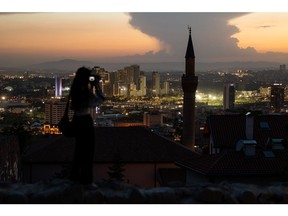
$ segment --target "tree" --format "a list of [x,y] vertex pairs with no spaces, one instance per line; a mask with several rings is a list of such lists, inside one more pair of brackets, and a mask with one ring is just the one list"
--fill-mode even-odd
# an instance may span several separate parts
[[4,117],[3,123],[7,125],[7,126],[2,129],[2,134],[5,135],[16,135],[18,138],[20,153],[21,156],[24,152],[29,142],[30,137],[31,139],[31,134],[29,118],[25,113],[10,113],[8,112],[3,115]]
[[183,127],[183,120],[181,116],[179,118],[175,118],[173,122],[173,126],[174,130],[175,130],[173,136],[174,134],[174,140],[179,141],[181,143],[182,143],[182,139]]
[[[22,157],[25,152],[26,148],[28,147],[31,136],[31,131],[29,125],[30,124],[28,116],[24,113],[14,114],[16,113],[10,113],[8,112],[3,115],[2,114],[3,118],[2,123],[7,126],[3,128],[1,133],[3,136],[10,137],[17,137],[17,140],[16,145],[11,145],[10,148],[9,152],[13,152],[13,154],[18,154],[12,158],[17,158],[17,160],[15,159],[15,163],[13,162],[14,166],[17,166],[18,171],[17,180],[21,180],[22,169],[21,162]],[[12,162],[9,162],[9,163],[11,167]]]

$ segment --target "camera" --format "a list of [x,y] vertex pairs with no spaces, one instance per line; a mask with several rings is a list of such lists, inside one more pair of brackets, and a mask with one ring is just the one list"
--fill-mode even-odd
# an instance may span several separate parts
[[97,84],[101,79],[100,75],[96,74],[91,75],[89,77],[89,81],[93,84]]

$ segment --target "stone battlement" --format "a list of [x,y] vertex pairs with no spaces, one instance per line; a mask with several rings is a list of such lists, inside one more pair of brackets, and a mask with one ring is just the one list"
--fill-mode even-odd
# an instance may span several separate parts
[[162,204],[249,204],[288,204],[288,184],[278,183],[272,184],[268,186],[261,186],[238,183],[230,184],[224,182],[220,184],[206,184],[194,185],[187,187],[163,187],[147,189],[138,186],[134,186],[122,183],[114,182],[103,182],[98,184],[98,188],[90,189],[74,183],[68,180],[56,179],[38,182],[34,184],[8,183],[0,183],[0,203],[9,204],[72,204],[76,203],[85,204]]

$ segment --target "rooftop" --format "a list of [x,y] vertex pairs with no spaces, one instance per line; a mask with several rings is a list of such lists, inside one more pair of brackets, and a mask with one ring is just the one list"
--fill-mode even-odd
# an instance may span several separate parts
[[[200,157],[199,154],[182,145],[160,136],[154,133],[147,128],[143,127],[95,127],[95,138],[96,136],[94,161],[98,163],[105,163],[113,162],[114,156],[115,154],[119,154],[123,162],[130,163],[128,162],[135,163],[173,162],[180,159],[187,158],[191,159]],[[48,137],[42,136],[34,137],[24,159],[27,162],[31,161],[39,163],[71,162],[74,150],[74,138],[67,138],[61,135],[49,135]]]

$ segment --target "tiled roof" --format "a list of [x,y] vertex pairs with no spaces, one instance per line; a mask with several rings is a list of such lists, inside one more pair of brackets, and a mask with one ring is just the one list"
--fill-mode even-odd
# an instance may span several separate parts
[[186,168],[203,174],[209,176],[224,176],[257,175],[281,175],[287,167],[288,163],[288,151],[282,151],[274,152],[275,158],[268,158],[264,156],[263,151],[257,151],[254,156],[247,156],[241,151],[238,152],[234,151],[228,151],[221,154],[211,155],[207,155],[200,158],[197,162],[188,160],[184,161],[178,161],[179,165]]
[[[208,123],[209,129],[213,136],[214,147],[234,149],[236,144],[240,139],[245,140],[246,138],[245,130],[246,126],[246,119],[245,115],[210,115],[207,122]],[[283,138],[287,137],[288,133],[288,115],[255,115],[254,118],[253,139],[257,141],[257,145],[264,147],[267,142],[268,138]],[[268,124],[269,128],[260,128],[260,122]]]
[[[236,151],[236,143],[240,140],[246,140],[246,115],[211,115],[208,119],[209,130],[212,135],[215,147],[222,148],[223,151],[219,154],[207,155],[203,155],[202,157],[192,161],[190,160],[184,160],[176,161],[177,164],[181,166],[207,176],[225,176],[274,175],[281,175],[288,165],[288,154],[287,150],[269,152],[275,156],[273,157],[266,157],[263,150],[270,150],[265,148],[268,138],[283,138],[287,137],[288,115],[264,115],[254,116],[253,133],[253,137],[257,142],[258,147],[254,156],[246,156],[243,150],[239,151]],[[260,124],[265,123],[265,127],[261,127]]]
[[214,145],[215,147],[228,148],[234,148],[235,144],[240,140],[245,138],[246,137],[245,132],[245,116],[237,115],[211,115],[208,119],[208,124],[210,132],[213,136]]
[[[191,159],[200,157],[200,155],[192,151],[184,146],[160,136],[143,127],[95,127],[95,134],[96,139],[95,144],[95,155],[94,160],[99,163],[112,162],[115,154],[119,154],[123,162],[143,163],[156,162],[170,163],[182,159]],[[66,138],[60,135],[55,136],[34,138],[33,142],[30,149],[24,159],[27,162],[32,161],[36,163],[48,163],[71,162],[74,149],[74,138]],[[33,146],[38,146],[36,151]],[[38,149],[41,144],[43,148]]]

